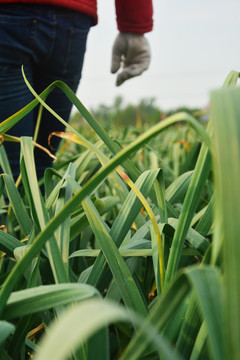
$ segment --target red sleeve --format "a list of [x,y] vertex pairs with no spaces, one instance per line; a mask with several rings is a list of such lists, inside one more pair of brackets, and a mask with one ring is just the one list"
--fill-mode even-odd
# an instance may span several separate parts
[[118,30],[122,32],[130,32],[143,34],[152,30],[153,26],[153,11],[152,0],[115,0],[116,11],[117,21]]

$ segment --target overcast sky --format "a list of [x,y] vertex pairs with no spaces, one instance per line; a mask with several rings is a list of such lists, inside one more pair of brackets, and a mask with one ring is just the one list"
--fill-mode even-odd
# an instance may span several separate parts
[[98,0],[99,24],[90,30],[81,83],[77,94],[80,99],[89,109],[97,106],[101,103],[111,105],[115,97],[119,95],[123,97],[126,103],[136,104],[142,99],[154,97],[160,108],[167,110],[180,106],[203,107],[208,103],[210,91],[221,86],[230,70],[240,70],[240,0],[153,0],[154,12],[154,30],[146,35],[150,43],[152,55],[150,68],[140,77],[129,80],[119,87],[115,87],[115,76],[110,73],[112,45],[117,34],[117,28],[115,18],[114,0]]

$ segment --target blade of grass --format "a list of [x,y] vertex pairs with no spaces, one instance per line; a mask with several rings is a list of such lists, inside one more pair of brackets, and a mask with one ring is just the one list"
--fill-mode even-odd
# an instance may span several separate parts
[[0,345],[5,341],[10,334],[14,332],[15,327],[14,325],[6,321],[2,321],[1,319],[0,324]]
[[[190,227],[187,234],[186,235],[186,239],[191,246],[197,250],[203,255],[207,250],[209,245],[209,242],[205,237],[201,235],[196,231]],[[178,219],[170,218],[169,219],[169,224],[175,229],[177,228],[179,220]]]
[[[70,241],[72,240],[82,232],[88,225],[88,221],[86,216],[85,213],[80,213],[82,214],[76,215],[77,216],[72,215],[70,233]],[[98,201],[94,201],[94,204],[98,211],[101,216],[107,213],[113,208],[117,205],[118,205],[120,201],[119,198],[115,197],[109,197],[105,198],[101,198],[101,202],[99,203]]]
[[198,335],[199,330],[202,323],[202,317],[199,310],[195,293],[191,293],[188,304],[188,308],[186,313],[184,319],[177,341],[176,345],[176,349],[181,353],[184,359],[189,359],[191,354],[194,346],[196,346],[196,339]]
[[105,224],[97,212],[94,206],[88,198],[83,201],[83,205],[84,209],[89,221],[89,223],[102,250],[117,284],[118,284],[122,297],[126,305],[130,308],[141,314],[146,314],[147,310],[130,272],[125,263],[109,233],[106,228]]
[[4,146],[0,146],[0,162],[3,172],[7,174],[13,179],[13,177],[12,173],[8,159]]
[[[69,215],[60,226],[55,233],[59,249],[62,256],[62,260],[66,270],[67,274],[69,270],[69,265],[68,261],[69,255],[69,248],[70,228],[71,218],[70,213]],[[66,202],[67,201],[71,198],[73,190],[71,185],[70,183],[66,181],[64,185],[65,186],[61,188],[60,193],[58,199],[56,203],[55,213],[57,214],[63,207]],[[68,169],[66,173],[66,176],[75,177],[75,167],[74,165],[70,163]]]
[[99,296],[99,292],[94,288],[88,285],[82,284],[56,284],[54,285],[49,285],[39,286],[32,288],[24,290],[17,291],[12,293],[9,298],[4,312],[4,319],[12,319],[23,316],[35,313],[56,307],[81,301],[88,298]]
[[209,357],[209,354],[203,354],[204,348],[206,345],[207,337],[206,324],[204,321],[200,329],[196,340],[194,345],[193,350],[190,357],[190,360],[197,360],[202,357],[205,358]]
[[[37,280],[37,279],[39,272],[38,267],[39,261],[38,257],[34,257],[36,258],[33,258],[31,263],[26,270],[25,269],[24,275],[27,281],[27,287],[29,287],[36,286]],[[26,252],[28,251],[29,245],[25,245],[27,246],[21,246],[14,249],[14,256],[17,262],[21,260]]]
[[[129,257],[152,256],[152,250],[150,249],[125,249],[121,248],[123,249],[119,249],[119,252],[122,257]],[[71,254],[70,258],[75,257],[87,256],[90,257],[97,257],[101,251],[98,249],[95,250],[79,250]]]
[[174,204],[177,202],[182,202],[187,190],[192,177],[193,172],[192,171],[188,171],[180,176],[172,182],[166,190],[166,198],[169,203]]
[[162,169],[160,169],[159,171],[158,178],[157,176],[158,181],[155,181],[154,186],[155,191],[156,195],[156,201],[160,217],[161,224],[162,223],[167,223],[167,217],[168,219],[167,211],[166,200],[165,187],[165,183],[164,174]]
[[215,252],[220,251],[223,245],[224,291],[224,305],[223,309],[225,317],[225,323],[224,327],[226,347],[226,351],[225,358],[233,360],[240,358],[240,345],[239,341],[240,333],[240,309],[239,305],[240,297],[240,280],[239,275],[240,267],[239,263],[240,249],[239,239],[240,225],[239,218],[240,214],[239,207],[240,165],[240,129],[239,125],[240,109],[239,103],[240,97],[240,89],[233,87],[212,92],[211,99],[215,133],[213,157],[214,161],[216,188],[216,231],[214,239]]
[[[21,170],[23,183],[27,193],[32,212],[37,223],[40,229],[43,230],[45,226],[48,221],[48,216],[46,210],[44,206],[43,201],[38,184],[37,179],[34,160],[33,151],[32,139],[24,136],[21,140],[22,144],[21,151]],[[52,270],[56,282],[68,282],[68,276],[66,272],[56,240],[53,235],[50,240],[46,245]]]
[[155,216],[150,206],[144,196],[135,185],[128,176],[127,174],[118,169],[117,171],[120,175],[134,192],[139,199],[146,210],[151,220],[152,224],[152,235],[156,241],[157,248],[158,262],[159,272],[161,287],[163,290],[165,273],[164,258],[163,245],[161,236]]
[[222,312],[223,299],[222,292],[222,284],[220,274],[216,271],[201,272],[197,268],[191,271],[187,274],[197,296],[197,300],[204,320],[206,323],[208,338],[213,359],[220,360],[225,360],[224,349],[224,339],[223,332],[224,326]]
[[0,249],[10,255],[13,255],[14,249],[21,246],[24,246],[24,243],[21,242],[17,239],[11,235],[1,230],[0,231]]
[[6,174],[2,175],[7,193],[7,194],[16,217],[23,233],[26,237],[31,231],[32,225],[33,225],[31,220],[22,201],[21,197],[10,176]]
[[[221,353],[223,345],[222,332],[222,328],[215,329],[220,324],[222,327],[221,306],[222,295],[219,297],[217,302],[215,305],[215,290],[217,291],[217,295],[219,295],[221,289],[219,288],[220,276],[219,272],[216,268],[208,266],[203,266],[200,268],[195,266],[191,266],[179,273],[173,282],[164,293],[162,298],[153,306],[147,318],[148,321],[160,332],[161,332],[175,313],[188,293],[192,289],[197,292],[199,306],[202,314],[207,321],[208,331],[208,335],[214,354],[220,355],[219,359],[223,358],[223,352]],[[137,360],[144,354],[150,343],[143,333],[144,323],[132,339],[122,357],[121,360],[128,360],[126,359]],[[218,359],[216,356],[214,359]]]
[[[141,204],[135,193],[131,191],[128,196],[110,230],[110,234],[118,248],[120,246],[136,217],[141,208]],[[88,279],[88,283],[94,286],[99,287],[100,283],[104,279],[108,278],[106,267],[106,263],[102,254],[100,254],[96,261]],[[139,178],[136,183],[137,188],[143,193],[146,198],[150,191],[156,178],[159,170],[155,169],[156,170],[147,171],[142,174]],[[104,287],[106,286],[104,281]]]
[[[63,314],[60,321],[54,324],[43,341],[41,347],[36,355],[36,360],[49,359],[53,358],[57,360],[62,360],[71,354],[72,350],[76,348],[103,327],[115,322],[132,322],[139,326],[142,322],[137,315],[113,303],[105,301],[95,300],[90,300],[92,301],[85,302],[69,310]],[[180,357],[173,353],[166,340],[161,337],[149,324],[146,324],[144,331],[146,336],[153,342],[158,351],[159,355],[161,355],[166,359],[179,360]],[[71,336],[67,336],[69,333],[69,329],[71,329]]]
[[214,220],[213,215],[214,202],[215,200],[213,195],[203,215],[199,221],[197,225],[195,230],[200,234],[203,236],[207,236],[208,233],[213,223]]

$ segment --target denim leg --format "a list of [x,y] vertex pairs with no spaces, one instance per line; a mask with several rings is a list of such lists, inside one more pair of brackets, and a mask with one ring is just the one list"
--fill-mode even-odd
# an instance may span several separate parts
[[[7,79],[3,80],[4,77],[0,75],[0,109],[1,119],[5,120],[7,118],[13,114],[32,101],[33,97],[26,87],[22,77],[21,70],[17,69],[16,73],[13,72]],[[16,180],[18,176],[20,171],[19,167],[20,153],[20,143],[4,141],[4,145],[10,164],[14,179]],[[15,125],[7,132],[7,134],[18,137],[25,136],[33,136],[33,112],[31,112],[24,117]],[[9,86],[12,82],[11,92],[9,95],[6,89],[10,89]],[[5,88],[4,84],[8,84]]]
[[[22,63],[28,79],[38,93],[42,91],[55,80],[65,81],[75,93],[80,80],[88,32],[91,25],[91,18],[83,14],[59,7],[24,4],[10,4],[0,6],[0,117],[1,121],[13,114],[32,100],[32,96],[24,83],[20,70]],[[55,110],[64,120],[68,121],[72,106],[69,99],[57,88],[48,97],[47,104]],[[51,131],[64,131],[64,126],[44,109],[38,139],[39,144],[47,147],[47,138]],[[12,128],[8,133],[17,136],[32,136],[36,119],[37,111],[33,111]],[[36,148],[35,156],[38,178],[42,178],[45,168],[51,166],[52,159]],[[18,145],[14,146],[7,146],[7,151],[11,165],[15,174],[18,172],[19,152]],[[53,146],[57,146],[58,140]]]
[[[28,18],[8,15],[8,12],[5,13],[1,5],[0,10],[0,121],[4,120],[19,110],[31,101],[33,97],[27,88],[24,82],[21,71],[21,65],[24,65],[25,71],[30,81],[32,78],[31,61],[28,48],[31,43],[31,24]],[[33,114],[31,113],[22,119],[8,131],[8,134],[20,137],[21,135],[32,136],[33,126]],[[4,146],[5,146],[15,180],[19,173],[19,155],[20,145],[17,143],[13,143],[5,142]]]
[[[73,12],[67,13],[64,8],[64,11],[59,10],[55,13],[53,18],[56,23],[54,28],[55,34],[53,45],[51,49],[51,55],[45,64],[37,63],[34,73],[34,77],[33,82],[35,90],[39,93],[55,80],[63,80],[75,93],[81,77],[81,74],[86,46],[87,35],[92,21],[89,17]],[[66,121],[68,121],[72,106],[71,102],[61,90],[56,87],[45,102],[53,109]],[[64,131],[65,126],[44,108],[39,132],[38,141],[42,146],[47,147],[48,135],[53,131]],[[35,155],[39,178],[43,175],[45,167],[51,167],[52,159],[41,150],[35,149]],[[61,139],[53,137],[50,144],[56,149]],[[43,35],[47,28],[45,24],[41,29]]]

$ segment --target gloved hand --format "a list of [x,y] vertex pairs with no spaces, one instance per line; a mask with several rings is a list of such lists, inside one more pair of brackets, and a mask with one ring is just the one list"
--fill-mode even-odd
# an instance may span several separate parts
[[120,32],[116,38],[113,46],[112,53],[112,57],[111,72],[116,73],[120,68],[122,64],[123,70],[118,74],[117,78],[116,85],[119,86],[125,81],[135,76],[141,75],[143,71],[147,70],[149,66],[150,60],[150,47],[147,39],[142,34],[128,33],[122,33]]

